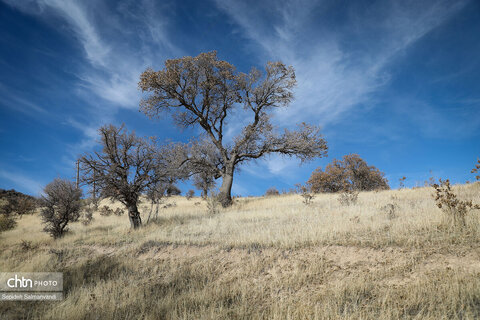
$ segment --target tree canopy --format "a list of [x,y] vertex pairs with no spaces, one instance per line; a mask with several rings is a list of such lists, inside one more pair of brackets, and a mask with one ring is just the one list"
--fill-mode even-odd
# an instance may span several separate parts
[[[238,72],[234,66],[227,62],[218,59],[216,52],[202,53],[196,57],[185,57],[166,61],[164,69],[157,71],[149,69],[141,74],[139,85],[143,92],[149,94],[141,101],[141,111],[151,118],[158,117],[162,111],[170,112],[176,124],[184,128],[192,126],[201,127],[205,136],[191,143],[189,150],[183,150],[192,172],[197,173],[207,170],[216,178],[222,177],[222,183],[218,197],[224,206],[231,204],[231,191],[234,171],[240,163],[261,158],[266,154],[277,153],[300,158],[302,162],[326,155],[327,149],[326,142],[321,135],[319,127],[303,123],[298,125],[297,129],[278,131],[271,122],[271,111],[275,108],[288,106],[293,98],[292,90],[296,84],[294,68],[279,62],[268,62],[263,73],[254,68],[248,73]],[[251,114],[249,122],[238,135],[229,141],[225,141],[229,115],[237,108],[242,108]]]
[[325,170],[318,168],[313,172],[307,183],[310,187],[311,191],[316,193],[323,192],[329,192],[350,191],[354,190],[361,191],[365,191],[383,189],[389,189],[388,181],[384,177],[384,173],[379,171],[376,167],[370,166],[357,154],[350,154],[343,156],[342,160],[334,159],[331,163],[326,166]]

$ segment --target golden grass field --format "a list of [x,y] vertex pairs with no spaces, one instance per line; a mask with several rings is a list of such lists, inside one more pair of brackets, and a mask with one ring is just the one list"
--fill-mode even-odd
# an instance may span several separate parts
[[[130,230],[127,216],[101,216],[95,212],[93,222],[87,226],[77,223],[71,224],[69,233],[57,241],[43,233],[39,215],[23,216],[15,229],[0,234],[0,271],[63,272],[65,300],[58,302],[0,302],[0,319],[308,319],[480,319],[480,211],[471,211],[467,227],[461,230],[452,228],[442,211],[435,206],[432,187],[360,193],[357,205],[341,206],[337,195],[327,194],[317,195],[310,206],[303,205],[300,195],[285,195],[266,198],[239,198],[232,207],[213,215],[207,213],[206,202],[198,198],[171,197],[166,203],[176,203],[173,207],[160,209],[159,219],[136,231]],[[455,186],[454,190],[461,198],[480,203],[480,183]],[[391,216],[384,208],[388,203],[395,206],[395,213]],[[144,223],[149,206],[146,202],[141,206]],[[102,204],[115,208],[120,205],[104,200]]]

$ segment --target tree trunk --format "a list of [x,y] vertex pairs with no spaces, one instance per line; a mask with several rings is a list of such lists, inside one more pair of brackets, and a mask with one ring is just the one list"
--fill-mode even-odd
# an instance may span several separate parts
[[136,203],[135,203],[127,205],[129,218],[131,224],[131,228],[135,229],[139,228],[142,224],[141,218],[137,207]]
[[231,168],[226,170],[226,171],[222,178],[222,184],[219,190],[219,193],[217,197],[217,200],[221,203],[222,207],[227,207],[231,205],[232,203],[231,191],[233,182],[233,167]]

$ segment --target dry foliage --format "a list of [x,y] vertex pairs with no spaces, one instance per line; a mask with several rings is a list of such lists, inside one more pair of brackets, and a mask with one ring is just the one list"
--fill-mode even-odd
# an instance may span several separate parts
[[[480,258],[480,224],[472,223],[479,220],[480,212],[472,211],[467,218],[467,233],[443,228],[443,214],[435,205],[431,187],[373,192],[360,192],[357,205],[345,207],[338,202],[336,194],[317,194],[311,206],[303,205],[299,194],[284,195],[273,198],[238,198],[234,205],[215,215],[208,214],[205,201],[198,205],[179,196],[164,199],[167,203],[176,202],[177,206],[163,210],[159,222],[150,224],[134,232],[129,231],[129,221],[115,216],[106,217],[97,215],[90,225],[71,224],[72,231],[56,242],[42,232],[38,215],[27,215],[18,220],[18,227],[0,234],[0,270],[36,271],[37,270],[64,272],[65,300],[59,303],[13,302],[3,301],[0,305],[2,319],[259,319],[476,319],[480,317]],[[452,186],[452,191],[460,198],[479,202],[480,183]],[[396,203],[396,219],[390,219],[379,207]],[[113,209],[124,205],[103,200],[100,206],[107,204]],[[22,240],[31,242],[33,249],[23,250]],[[149,213],[144,209],[142,217]]]
[[340,203],[341,204],[345,206],[353,205],[357,203],[357,201],[359,193],[358,191],[350,190],[347,189],[347,190],[343,192],[339,195],[338,200]]
[[[478,159],[476,165],[475,163],[475,167],[471,170],[471,173],[480,173],[480,159]],[[475,176],[476,180],[480,180],[480,174],[478,174]]]
[[270,187],[272,188],[267,189],[265,193],[265,196],[269,197],[270,196],[276,196],[280,195],[279,191],[274,187]]
[[457,196],[452,190],[449,179],[445,180],[440,179],[438,184],[434,182],[432,185],[435,190],[434,199],[435,197],[436,204],[447,216],[447,217],[451,218],[455,227],[466,227],[466,217],[469,211],[476,209],[480,209],[480,205],[476,204],[473,204],[472,200],[460,200]]
[[327,165],[324,171],[320,168],[316,169],[312,174],[307,183],[310,187],[311,191],[316,193],[325,192],[329,192],[333,193],[348,190],[364,191],[379,190],[384,190],[389,189],[388,182],[384,177],[384,173],[373,166],[370,166],[356,154],[344,155],[342,160],[334,159],[331,163]]
[[108,125],[99,129],[101,139],[102,151],[81,156],[82,181],[90,185],[96,184],[96,188],[100,191],[102,196],[122,202],[128,211],[128,215],[132,228],[136,229],[141,226],[142,221],[138,209],[138,200],[141,194],[156,186],[160,183],[170,183],[175,180],[174,176],[177,172],[171,168],[177,163],[171,157],[170,146],[159,147],[152,142],[136,136],[134,132],[128,133],[124,126],[118,127]]
[[[167,60],[164,69],[157,71],[148,69],[141,74],[139,85],[143,92],[150,93],[141,103],[141,109],[148,117],[156,117],[163,111],[170,111],[176,123],[183,128],[193,126],[200,127],[205,135],[185,148],[183,157],[188,161],[189,170],[194,173],[206,172],[211,176],[223,179],[217,197],[224,207],[230,206],[232,202],[231,191],[234,173],[240,164],[257,159],[271,153],[278,153],[288,156],[295,156],[305,161],[326,155],[327,147],[318,127],[302,123],[296,131],[285,130],[281,132],[277,131],[270,121],[272,110],[289,105],[293,98],[293,88],[296,84],[294,69],[279,62],[268,62],[265,68],[265,74],[254,68],[247,74],[237,71],[232,64],[218,59],[215,51],[196,56]],[[235,112],[243,112],[251,113],[251,121],[240,133],[230,141],[224,141],[224,134],[228,128],[228,118]]]
[[99,211],[99,214],[103,216],[109,216],[113,214],[114,213],[113,209],[112,209],[109,207],[105,205],[106,206],[101,207]]
[[67,227],[70,222],[74,222],[78,220],[80,216],[80,210],[82,205],[81,198],[83,192],[79,189],[70,181],[56,178],[44,188],[44,195],[41,200],[42,204],[41,215],[44,225],[45,223],[44,231],[50,234],[54,238],[58,238],[64,235],[64,233],[69,230]]

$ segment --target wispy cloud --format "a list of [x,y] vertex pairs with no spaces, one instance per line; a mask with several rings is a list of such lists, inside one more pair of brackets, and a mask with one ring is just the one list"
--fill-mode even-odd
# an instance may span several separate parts
[[39,182],[27,177],[21,173],[17,172],[8,171],[0,170],[0,178],[8,180],[13,183],[16,187],[29,193],[35,195],[39,195],[42,189],[42,184]]
[[[353,6],[343,17],[339,17],[335,27],[328,24],[330,7],[334,6],[334,2],[305,0],[279,3],[271,1],[253,2],[242,2],[230,0],[216,0],[217,6],[233,19],[234,24],[244,36],[252,41],[247,50],[256,50],[261,64],[266,60],[280,60],[295,67],[298,83],[293,104],[288,109],[281,109],[276,112],[276,121],[282,125],[293,125],[301,121],[307,121],[327,126],[348,116],[355,109],[372,106],[376,103],[374,94],[387,84],[391,77],[388,69],[402,53],[429,32],[439,26],[464,7],[467,1],[430,1],[414,2],[379,1],[367,8]],[[292,170],[298,163],[294,161],[280,161],[276,157],[265,161],[265,165],[272,174],[281,175]],[[270,14],[269,20],[262,18],[266,14]],[[265,21],[274,22],[268,25]]]
[[[245,36],[257,44],[261,59],[281,60],[295,67],[298,83],[295,103],[288,109],[278,111],[277,116],[281,122],[291,123],[293,119],[300,121],[304,119],[315,120],[323,124],[331,123],[351,109],[371,102],[371,94],[387,83],[390,77],[387,68],[396,56],[457,12],[465,5],[467,1],[439,1],[405,2],[385,1],[377,3],[367,9],[357,8],[358,12],[347,15],[344,28],[331,28],[327,25],[315,25],[314,13],[327,21],[329,7],[333,4],[326,1],[290,1],[285,3],[271,2],[241,2],[229,0],[218,0],[216,5],[230,16]],[[261,15],[267,12],[274,16],[267,21],[275,21],[273,25],[265,24]]]

